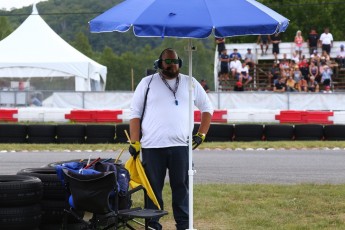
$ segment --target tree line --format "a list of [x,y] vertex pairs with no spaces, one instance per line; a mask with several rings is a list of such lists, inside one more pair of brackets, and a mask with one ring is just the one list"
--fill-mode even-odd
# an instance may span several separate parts
[[[158,57],[161,51],[168,46],[176,49],[181,59],[184,60],[181,72],[188,73],[188,55],[184,48],[188,45],[188,39],[170,38],[139,38],[134,36],[132,32],[122,33],[117,32],[94,34],[88,31],[88,22],[95,17],[108,9],[121,2],[120,0],[49,0],[49,1],[37,3],[38,12],[50,27],[66,41],[83,53],[101,64],[107,66],[108,70],[106,90],[133,90],[132,77],[135,86],[146,73],[147,69],[153,69],[153,63]],[[297,0],[260,0],[260,2],[288,18],[290,22],[288,29],[282,35],[283,42],[292,42],[297,30],[301,30],[305,39],[311,27],[315,27],[321,35],[324,27],[328,27],[336,40],[345,40],[345,20],[341,13],[345,11],[345,2],[338,1],[316,0],[301,1]],[[197,51],[193,52],[193,76],[199,80],[206,79],[212,90],[213,84],[213,75],[215,51],[216,46],[213,35],[206,39],[193,39],[193,46],[197,47]],[[4,38],[20,25],[31,13],[32,7],[25,7],[21,9],[14,9],[10,11],[0,11],[0,39]],[[226,38],[226,43],[245,43],[256,42],[257,36],[242,36]],[[223,13],[233,13],[231,12],[219,12]]]

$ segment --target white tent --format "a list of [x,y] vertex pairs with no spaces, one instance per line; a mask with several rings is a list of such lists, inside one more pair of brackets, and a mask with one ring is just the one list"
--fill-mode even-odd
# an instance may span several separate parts
[[53,31],[38,13],[36,6],[34,4],[32,13],[16,30],[0,42],[0,78],[23,78],[42,77],[46,78],[57,77],[75,77],[75,91],[104,91],[106,80],[107,68],[89,58],[71,46]]

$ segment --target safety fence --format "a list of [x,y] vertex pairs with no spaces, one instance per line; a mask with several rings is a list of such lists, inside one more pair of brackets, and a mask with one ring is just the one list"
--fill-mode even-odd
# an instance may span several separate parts
[[[0,122],[48,122],[67,123],[71,122],[76,123],[113,123],[120,124],[129,122],[130,113],[129,109],[119,110],[94,110],[72,109],[44,108],[24,107],[26,108],[16,108],[10,109],[4,108],[0,108]],[[288,123],[295,124],[345,124],[345,111],[319,111],[297,110],[275,110],[255,109],[251,110],[231,109],[226,110],[215,110],[212,117],[212,123],[275,123],[284,124]],[[201,122],[201,114],[199,110],[194,110],[194,122]]]

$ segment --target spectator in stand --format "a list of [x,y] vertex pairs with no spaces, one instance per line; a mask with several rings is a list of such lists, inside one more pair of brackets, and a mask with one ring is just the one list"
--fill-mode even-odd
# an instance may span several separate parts
[[286,91],[291,92],[295,92],[297,91],[296,87],[297,83],[295,81],[292,76],[289,76],[286,81]]
[[251,51],[251,48],[249,48],[248,47],[247,52],[244,56],[244,60],[247,65],[251,68],[253,68],[254,67],[256,63],[256,59],[255,54],[254,55]]
[[294,61],[295,64],[298,64],[300,62],[300,58],[297,53],[296,51],[294,52],[293,52],[291,57],[291,61]]
[[303,54],[302,59],[298,64],[298,66],[303,76],[303,78],[307,80],[308,79],[309,71],[309,65],[308,61]]
[[272,36],[271,37],[271,42],[273,47],[272,51],[276,62],[278,59],[278,57],[277,57],[279,53],[279,43],[281,42],[280,33],[277,33]]
[[333,72],[331,68],[327,65],[323,66],[323,72],[320,74],[322,75],[321,78],[321,82],[325,88],[326,90],[326,88],[331,86]]
[[207,84],[206,80],[202,79],[200,83],[201,83],[201,85],[204,89],[207,94],[208,92],[209,94],[210,90]]
[[322,51],[326,51],[329,55],[330,54],[332,46],[333,46],[333,37],[331,33],[330,34],[329,29],[327,26],[324,30],[324,34],[323,32],[320,37],[319,42],[320,43],[322,47]]
[[319,41],[319,34],[317,33],[315,28],[311,28],[311,29],[308,35],[307,42],[309,50],[310,55],[312,55],[315,49],[316,51],[317,49],[317,48]]
[[221,54],[219,59],[220,61],[220,68],[221,66],[220,75],[220,81],[225,81],[229,80],[229,63],[230,59],[226,49],[224,49]]
[[285,78],[279,77],[277,82],[275,84],[273,90],[275,92],[285,92],[286,90],[286,85],[284,79]]
[[244,88],[242,82],[238,81],[237,81],[234,87],[234,91],[244,91]]
[[242,65],[241,61],[237,59],[239,58],[235,55],[233,60],[230,63],[230,68],[232,75],[233,78],[236,79],[238,78],[238,72],[240,68],[241,70]]
[[299,58],[301,58],[303,47],[304,37],[303,39],[302,33],[299,29],[296,33],[296,35],[294,39],[295,46],[295,50],[298,55]]
[[311,61],[316,61],[317,65],[320,61],[321,56],[318,52],[316,48],[313,52],[313,54],[311,54],[310,59],[311,57]]
[[340,50],[337,55],[336,60],[340,68],[345,68],[345,53],[344,46],[342,43],[340,46]]
[[[261,52],[261,56],[263,56],[267,54],[267,51],[269,46],[270,40],[270,36],[268,35],[259,35],[257,40],[257,44],[260,44]],[[265,45],[265,50],[264,48]]]
[[298,84],[298,85],[297,87],[299,92],[308,92],[308,83],[306,79],[302,78]]
[[245,62],[242,62],[242,66],[241,67],[238,71],[239,78],[238,81],[242,83],[243,83],[243,80],[245,80],[244,84],[243,84],[244,86],[248,84],[251,80],[252,82],[252,78],[253,77],[249,76],[249,69]]
[[233,53],[230,54],[230,61],[234,60],[234,58],[236,55],[239,61],[240,59],[241,61],[242,57],[240,53],[238,53],[238,49],[236,48],[235,48],[233,49]]
[[314,80],[316,79],[312,76],[311,76],[308,83],[308,92],[319,92],[319,85],[317,81]]
[[283,59],[280,62],[279,69],[280,67],[280,73],[281,77],[285,78],[286,80],[287,78],[290,74],[290,60],[287,59],[287,54],[284,53],[283,55]]
[[269,81],[268,87],[270,87],[276,83],[277,83],[277,81],[280,76],[279,61],[274,61],[273,64],[268,73],[268,83]]
[[331,65],[331,60],[330,55],[326,52],[328,51],[323,50],[325,51],[322,51],[321,58],[321,60],[325,60],[325,61],[327,65]]
[[301,80],[302,78],[303,80],[303,76],[298,66],[299,65],[295,65],[291,74],[291,77],[292,75],[294,80],[298,85]]
[[314,79],[312,80],[318,79],[319,77],[319,70],[318,66],[317,66],[315,61],[311,61],[310,63],[309,70],[309,79],[312,78]]
[[226,49],[225,44],[225,38],[215,38],[215,39],[217,46],[218,55],[220,56],[222,53],[222,51]]

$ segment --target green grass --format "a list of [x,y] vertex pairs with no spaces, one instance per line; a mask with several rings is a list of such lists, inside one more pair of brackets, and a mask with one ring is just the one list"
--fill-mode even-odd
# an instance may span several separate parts
[[[273,230],[281,229],[292,230],[345,229],[345,185],[323,185],[309,184],[287,185],[261,185],[255,184],[251,185],[227,184],[198,184],[194,186],[194,228],[201,230]],[[174,222],[171,207],[171,196],[169,184],[166,184],[164,191],[165,210],[169,212],[169,216],[165,216],[160,220],[164,228],[174,230]]]
[[[254,142],[206,142],[199,146],[199,149],[232,149],[243,148],[241,149],[251,148],[255,149],[260,148],[267,149],[271,148],[280,149],[282,148],[287,149],[302,149],[325,148],[332,148],[336,147],[344,149],[345,147],[345,141],[277,141],[273,142],[261,141],[256,141]],[[0,144],[0,150],[17,151],[25,150],[30,151],[37,150],[41,151],[48,150],[52,151],[75,150],[116,150],[124,148],[127,150],[129,144]]]

